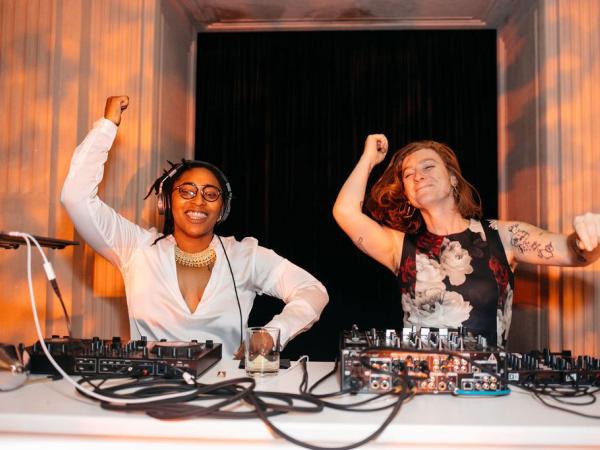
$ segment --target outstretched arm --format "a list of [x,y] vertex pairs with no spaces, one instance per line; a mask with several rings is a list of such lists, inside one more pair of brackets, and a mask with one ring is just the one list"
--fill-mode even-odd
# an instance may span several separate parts
[[394,272],[396,272],[402,249],[404,234],[400,232],[381,225],[362,212],[362,204],[365,194],[368,178],[374,166],[383,161],[388,149],[388,143],[386,137],[380,133],[367,136],[363,154],[358,163],[342,187],[339,193],[333,208],[333,216],[338,224],[359,249]]
[[129,99],[125,96],[107,98],[104,118],[96,122],[93,128],[75,151],[61,194],[61,200],[77,230],[84,240],[103,256],[118,267],[128,260],[140,240],[149,238],[150,233],[134,224],[118,214],[98,197],[98,187],[104,172],[104,164],[117,133],[117,126],[121,120],[121,112],[127,108]]
[[569,235],[552,233],[524,222],[508,221],[498,221],[498,228],[502,242],[508,258],[511,263],[521,262],[535,264],[565,266],[584,266],[592,263],[600,257],[600,214],[587,213],[574,218],[573,225],[575,231]]

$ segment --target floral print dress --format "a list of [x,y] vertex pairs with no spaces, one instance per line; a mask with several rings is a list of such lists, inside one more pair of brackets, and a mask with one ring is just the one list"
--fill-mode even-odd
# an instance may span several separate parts
[[401,260],[398,272],[405,326],[448,328],[465,327],[468,331],[485,336],[489,344],[503,346],[506,341],[511,320],[514,279],[513,273],[508,263],[495,221],[483,222],[471,219],[469,227],[464,232],[443,236],[439,236],[425,230],[418,233],[405,235]]

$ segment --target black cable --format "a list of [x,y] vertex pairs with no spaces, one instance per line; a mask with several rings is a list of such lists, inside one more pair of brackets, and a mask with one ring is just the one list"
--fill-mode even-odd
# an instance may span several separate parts
[[334,368],[320,379],[315,382],[307,391],[302,389],[303,383],[308,381],[308,373],[305,365],[303,368],[304,373],[300,390],[303,394],[320,399],[326,407],[333,409],[351,412],[373,412],[387,409],[393,406],[392,403],[380,407],[372,408],[357,408],[371,402],[378,400],[384,397],[394,395],[394,390],[379,394],[376,394],[369,398],[358,402],[341,404],[323,400],[324,398],[331,397],[335,397],[353,392],[349,389],[323,394],[314,394],[313,390],[324,381],[337,373],[337,369],[340,361],[336,358],[334,362]]
[[64,303],[58,283],[56,279],[51,279],[50,283],[55,294],[58,298],[62,309],[66,324],[69,338],[73,337],[72,336],[72,329],[71,320]]
[[376,430],[366,437],[359,441],[348,445],[333,447],[325,447],[313,445],[303,441],[301,441],[286,433],[276,426],[273,423],[264,413],[261,409],[257,407],[256,411],[260,418],[269,428],[274,433],[288,441],[304,448],[312,450],[348,450],[356,448],[378,437],[393,420],[399,411],[404,401],[408,398],[412,397],[412,395],[403,394],[398,396],[398,398],[394,405],[393,409],[385,420]]
[[236,285],[236,283],[232,267],[223,243],[219,235],[215,235],[218,239],[220,243],[227,261],[231,276],[239,312],[240,324],[240,348],[243,343],[243,318],[241,306]]
[[529,386],[520,385],[521,388],[530,393],[544,405],[550,408],[569,413],[583,417],[595,419],[600,419],[600,415],[596,415],[584,413],[560,406],[549,403],[544,399],[544,394],[542,394],[536,389]]

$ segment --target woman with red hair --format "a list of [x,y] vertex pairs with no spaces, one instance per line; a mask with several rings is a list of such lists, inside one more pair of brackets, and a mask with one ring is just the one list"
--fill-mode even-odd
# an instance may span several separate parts
[[383,161],[388,150],[388,141],[382,133],[367,136],[362,157],[341,189],[333,209],[334,219],[359,249],[391,270],[398,279],[404,316],[404,326],[451,328],[462,326],[475,333],[485,336],[491,344],[504,345],[510,327],[514,281],[513,270],[518,262],[564,266],[578,266],[590,264],[600,257],[600,215],[588,213],[574,218],[574,232],[569,235],[552,233],[526,223],[514,221],[482,220],[480,199],[476,190],[463,176],[455,153],[447,146],[434,141],[421,141],[410,143],[394,154],[386,170],[369,193],[366,206],[370,216],[362,211],[368,178],[374,166]]

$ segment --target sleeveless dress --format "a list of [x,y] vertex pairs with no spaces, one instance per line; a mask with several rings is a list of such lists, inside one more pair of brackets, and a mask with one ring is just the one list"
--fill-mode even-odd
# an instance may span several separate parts
[[403,250],[397,277],[401,294],[405,326],[448,328],[465,327],[467,331],[485,336],[490,345],[505,346],[512,315],[514,276],[505,254],[495,221],[481,222],[472,218],[468,227],[464,232],[443,236],[436,235],[424,229],[415,234],[405,234]]

